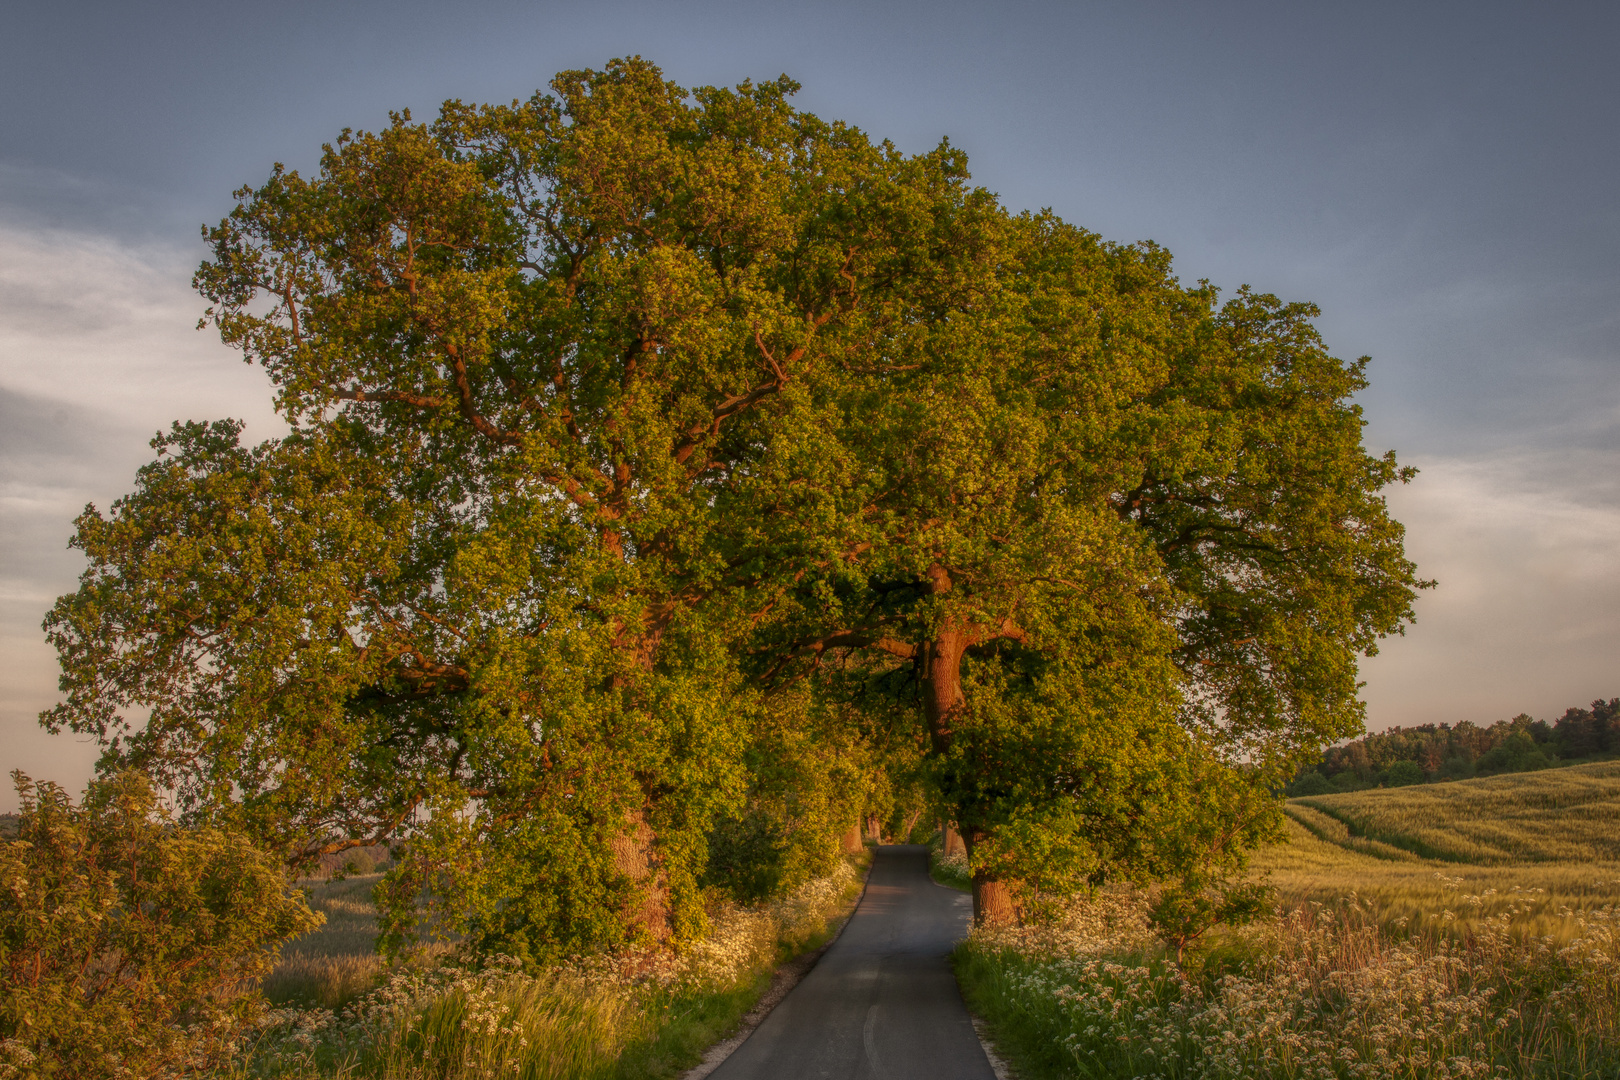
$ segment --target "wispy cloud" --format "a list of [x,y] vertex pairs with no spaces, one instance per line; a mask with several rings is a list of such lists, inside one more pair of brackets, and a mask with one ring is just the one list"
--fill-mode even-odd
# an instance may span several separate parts
[[232,416],[248,420],[248,437],[263,438],[280,430],[263,372],[246,366],[212,335],[194,329],[202,304],[188,287],[193,254],[153,245],[137,248],[94,235],[0,222],[0,657],[0,765],[74,785],[83,781],[95,756],[95,748],[47,735],[37,727],[36,714],[56,699],[56,664],[38,626],[56,596],[73,589],[83,560],[66,546],[74,518],[88,501],[104,507],[130,488],[135,469],[150,456],[148,440],[175,420]]
[[264,374],[245,365],[211,334],[194,329],[204,304],[189,288],[189,274],[200,253],[148,245],[137,249],[100,236],[0,224],[0,383],[10,390],[105,412],[129,424],[166,423],[175,417],[231,412],[262,423],[273,423]]
[[1391,509],[1407,525],[1407,549],[1424,576],[1438,578],[1439,588],[1419,599],[1417,624],[1364,665],[1370,727],[1467,719],[1487,723],[1523,712],[1546,718],[1599,696],[1620,696],[1620,489],[1613,452],[1570,448],[1489,458],[1419,460],[1423,472],[1411,486],[1391,493]]

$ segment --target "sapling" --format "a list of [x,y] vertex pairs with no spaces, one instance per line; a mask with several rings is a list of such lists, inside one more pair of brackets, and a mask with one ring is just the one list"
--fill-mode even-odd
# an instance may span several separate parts
[[1193,870],[1177,881],[1163,885],[1148,912],[1150,925],[1165,944],[1175,950],[1175,964],[1184,969],[1185,950],[1216,925],[1242,926],[1250,923],[1272,909],[1272,889],[1260,882],[1233,882],[1222,875]]

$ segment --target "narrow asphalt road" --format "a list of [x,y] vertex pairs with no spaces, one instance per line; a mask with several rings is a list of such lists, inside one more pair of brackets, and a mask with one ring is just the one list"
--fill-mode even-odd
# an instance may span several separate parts
[[890,846],[877,849],[863,900],[838,940],[738,1049],[712,1073],[709,1080],[994,1080],[994,1074],[977,1038],[948,961],[951,949],[968,932],[972,908],[968,896],[934,884],[929,877],[927,849],[920,846]]

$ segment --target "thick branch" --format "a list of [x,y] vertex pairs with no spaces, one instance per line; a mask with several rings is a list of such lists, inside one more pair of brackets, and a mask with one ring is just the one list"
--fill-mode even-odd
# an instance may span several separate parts
[[339,400],[363,402],[379,402],[402,403],[418,408],[439,408],[445,404],[442,400],[404,391],[383,390],[371,391],[355,388],[339,387],[334,392],[334,396]]
[[459,350],[453,346],[447,345],[446,350],[451,362],[455,385],[459,396],[459,409],[463,416],[482,434],[496,441],[509,445],[521,445],[522,435],[502,430],[477,411],[475,406],[467,368]]

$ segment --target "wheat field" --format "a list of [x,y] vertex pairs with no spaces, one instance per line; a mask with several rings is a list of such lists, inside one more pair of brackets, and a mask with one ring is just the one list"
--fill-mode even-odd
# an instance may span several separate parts
[[1512,906],[1530,909],[1517,923],[1520,932],[1563,938],[1574,929],[1573,916],[1620,901],[1620,761],[1484,779],[1296,799],[1286,804],[1288,842],[1258,852],[1251,868],[1275,886],[1285,907],[1311,901],[1330,903],[1354,894],[1391,922],[1438,910],[1454,910],[1462,922],[1494,915]]
[[368,873],[337,880],[310,879],[302,883],[310,908],[324,916],[326,922],[317,930],[288,944],[262,986],[268,1000],[275,1005],[309,1005],[336,1010],[372,988],[382,977],[386,965],[376,953],[376,913],[371,894],[382,874]]
[[1310,809],[1341,822],[1351,834],[1434,860],[1473,865],[1513,865],[1578,861],[1614,864],[1620,859],[1620,760],[1468,781],[1432,784],[1296,799],[1290,805],[1291,810]]

